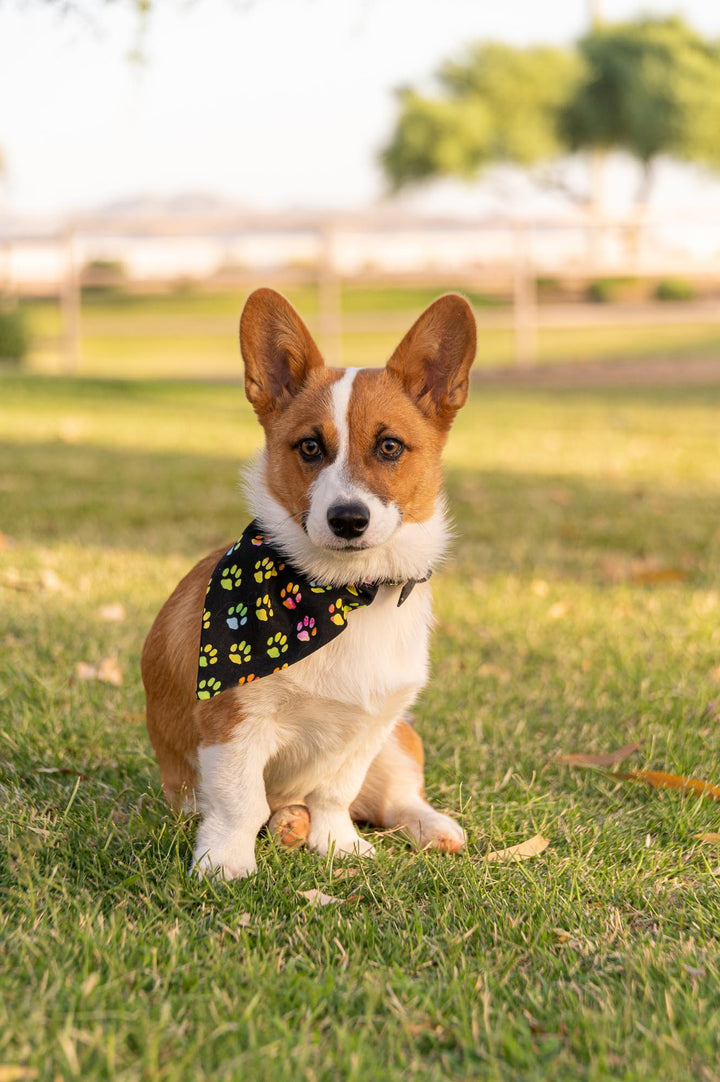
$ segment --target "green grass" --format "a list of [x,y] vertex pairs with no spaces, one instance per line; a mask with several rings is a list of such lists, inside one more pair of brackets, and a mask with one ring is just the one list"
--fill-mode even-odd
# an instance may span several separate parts
[[[263,838],[258,877],[224,887],[187,876],[193,826],[173,820],[160,798],[157,772],[144,729],[138,662],[143,637],[160,603],[197,556],[241,532],[245,519],[236,484],[237,468],[258,443],[258,430],[238,387],[8,378],[0,386],[0,528],[8,537],[0,551],[0,944],[0,1068],[23,1067],[24,1077],[134,1080],[416,1079],[714,1081],[720,1052],[720,848],[695,840],[698,831],[720,831],[720,805],[553,765],[553,754],[644,741],[635,764],[719,781],[720,568],[719,389],[580,392],[475,391],[451,435],[447,456],[449,494],[459,530],[453,557],[434,581],[437,616],[432,680],[416,712],[428,755],[428,789],[432,800],[460,815],[469,835],[468,853],[456,859],[413,853],[392,837],[379,837],[377,861],[342,864],[303,853],[282,854]],[[488,864],[483,854],[538,832],[551,839],[544,855],[519,865]],[[117,656],[125,674],[121,687],[75,680],[75,663]],[[676,581],[641,584],[633,579],[633,561],[676,570]],[[314,886],[345,901],[315,910],[295,892]],[[99,607],[119,600],[126,606],[125,622],[104,623]],[[39,585],[46,569],[56,572],[59,590]]]
[[[165,296],[86,296],[83,308],[80,374],[93,377],[238,379],[241,371],[237,339],[238,318],[246,294],[182,292]],[[605,325],[608,316],[598,307],[598,326],[539,329],[537,337],[539,362],[714,357],[720,353],[720,323],[671,324],[618,327]],[[438,295],[438,289],[346,287],[342,296],[343,314],[353,320],[353,329],[344,331],[340,345],[344,365],[384,364],[412,320]],[[62,370],[63,359],[59,341],[60,315],[56,303],[35,300],[24,305],[33,344],[28,361],[29,371],[54,374]],[[512,364],[514,357],[513,330],[483,324],[483,309],[497,306],[495,299],[463,290],[477,308],[479,329],[477,366],[490,367]],[[317,331],[317,298],[312,288],[292,288],[286,292],[313,330]],[[376,316],[397,319],[398,329],[361,331],[362,318]]]

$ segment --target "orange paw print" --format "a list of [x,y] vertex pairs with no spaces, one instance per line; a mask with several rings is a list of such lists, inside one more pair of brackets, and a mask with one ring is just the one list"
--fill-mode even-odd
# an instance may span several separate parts
[[291,610],[296,608],[298,604],[302,599],[302,595],[297,584],[290,582],[281,589],[281,597],[283,606]]

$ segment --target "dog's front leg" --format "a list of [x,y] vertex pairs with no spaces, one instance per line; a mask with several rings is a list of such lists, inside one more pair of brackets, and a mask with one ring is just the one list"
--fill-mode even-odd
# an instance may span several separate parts
[[263,770],[275,749],[268,726],[247,718],[237,728],[228,741],[199,748],[198,756],[200,783],[200,806],[202,818],[197,834],[192,869],[198,874],[217,874],[226,879],[249,876],[256,871],[255,846],[257,834],[270,815]]
[[307,796],[306,801],[310,816],[310,829],[307,841],[308,848],[325,856],[332,848],[337,856],[357,855],[374,856],[374,846],[359,835],[354,826],[348,809],[358,793],[373,755],[348,758],[334,775]]

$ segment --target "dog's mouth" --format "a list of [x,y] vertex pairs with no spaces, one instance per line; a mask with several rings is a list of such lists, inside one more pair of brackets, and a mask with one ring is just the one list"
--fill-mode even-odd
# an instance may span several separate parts
[[359,542],[349,542],[345,543],[340,541],[336,544],[325,545],[324,547],[330,551],[337,552],[342,552],[355,553],[365,551],[375,546],[373,546],[367,543]]

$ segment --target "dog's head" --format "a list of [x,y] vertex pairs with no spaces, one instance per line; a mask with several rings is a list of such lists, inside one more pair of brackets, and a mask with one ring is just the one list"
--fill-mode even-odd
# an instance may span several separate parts
[[423,576],[442,552],[447,535],[439,455],[454,417],[467,398],[469,370],[475,354],[475,323],[469,304],[457,294],[440,297],[419,317],[383,369],[328,369],[306,326],[289,303],[272,289],[259,289],[249,297],[240,320],[240,342],[245,365],[245,391],[266,433],[266,452],[248,478],[249,501],[256,516],[290,558],[317,580],[336,583],[356,581],[402,581]]

